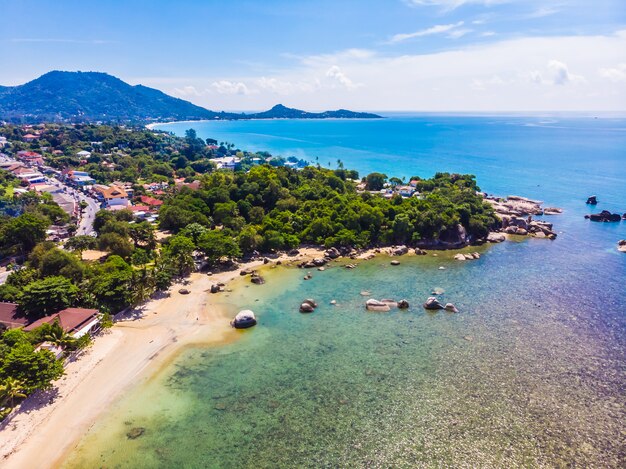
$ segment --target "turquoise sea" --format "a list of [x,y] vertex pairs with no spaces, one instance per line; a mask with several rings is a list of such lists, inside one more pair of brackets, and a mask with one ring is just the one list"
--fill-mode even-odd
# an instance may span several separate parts
[[[219,468],[344,467],[624,467],[626,460],[626,255],[616,251],[617,240],[626,238],[626,222],[599,224],[583,219],[592,209],[584,204],[588,195],[597,194],[600,203],[594,210],[626,211],[626,118],[394,115],[382,120],[260,121],[177,123],[159,127],[182,135],[187,128],[195,128],[199,136],[234,142],[241,149],[264,150],[285,156],[293,155],[335,167],[337,158],[363,175],[375,170],[398,176],[431,176],[435,171],[473,172],[484,191],[501,195],[515,194],[543,200],[566,211],[550,218],[559,234],[555,241],[532,239],[480,247],[481,259],[463,263],[452,260],[452,253],[406,258],[394,268],[384,256],[362,263],[353,271],[334,266],[304,282],[302,269],[286,268],[267,270],[265,286],[241,284],[223,300],[232,311],[248,307],[259,314],[259,326],[243,332],[239,341],[219,347],[188,347],[150,383],[135,388],[101,418],[66,462],[65,467],[214,467]],[[369,290],[374,298],[406,298],[412,305],[407,312],[365,313],[361,290]],[[460,314],[425,312],[420,305],[435,287],[444,289],[443,299],[459,306]],[[321,306],[310,316],[296,312],[300,300],[308,297],[316,298]],[[125,437],[129,427],[145,426],[145,434],[133,441]]]

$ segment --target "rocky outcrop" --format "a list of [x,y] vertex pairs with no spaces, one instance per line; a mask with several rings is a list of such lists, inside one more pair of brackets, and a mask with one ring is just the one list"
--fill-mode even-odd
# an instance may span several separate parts
[[618,222],[623,218],[619,214],[615,213],[615,214],[610,212],[606,210],[602,210],[604,211],[595,214],[585,215],[585,218],[597,222]]
[[593,205],[597,205],[597,197],[594,195],[590,196],[589,196],[586,202],[586,204]]
[[617,249],[621,252],[626,253],[626,240],[620,240],[618,243]]
[[563,213],[563,209],[554,207],[548,207],[544,208],[544,215],[556,215],[561,214]]
[[338,249],[334,247],[332,247],[325,252],[325,257],[327,257],[331,259],[336,259],[341,256],[341,255]]
[[365,304],[365,306],[368,311],[381,312],[386,312],[390,311],[390,307],[388,303],[386,302],[379,301],[374,299],[368,299]]
[[428,310],[439,310],[444,308],[444,306],[440,303],[436,297],[429,297],[423,305],[424,308]]
[[232,327],[239,329],[243,329],[251,327],[257,324],[257,321],[254,313],[250,310],[241,310],[235,317],[231,323]]

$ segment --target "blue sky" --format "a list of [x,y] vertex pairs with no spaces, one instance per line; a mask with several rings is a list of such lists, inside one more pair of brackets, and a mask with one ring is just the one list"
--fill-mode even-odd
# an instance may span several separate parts
[[13,85],[25,82],[53,69],[106,71],[127,81],[154,87],[212,109],[263,109],[278,102],[307,109],[338,108],[385,110],[480,111],[575,110],[626,110],[626,0],[451,0],[215,1],[211,0],[139,1],[0,0],[0,84]]

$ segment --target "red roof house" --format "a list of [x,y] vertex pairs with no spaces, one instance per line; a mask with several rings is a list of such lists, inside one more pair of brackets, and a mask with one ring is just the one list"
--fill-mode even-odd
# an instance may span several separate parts
[[96,329],[100,321],[100,315],[99,311],[95,309],[75,308],[67,308],[57,313],[40,319],[28,325],[23,330],[30,331],[44,324],[51,324],[57,321],[66,333],[70,334],[77,338]]

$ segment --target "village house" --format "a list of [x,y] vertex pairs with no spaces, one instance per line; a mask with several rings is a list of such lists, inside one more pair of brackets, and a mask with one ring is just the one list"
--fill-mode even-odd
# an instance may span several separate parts
[[151,209],[155,209],[158,210],[159,208],[163,203],[163,201],[149,196],[142,195],[139,200],[145,205],[151,208]]
[[114,208],[119,209],[130,206],[128,194],[125,189],[113,184],[109,186],[99,185],[94,186],[94,192],[105,208],[116,207]]
[[94,184],[95,180],[91,178],[88,172],[82,171],[71,170],[64,173],[65,175],[65,179],[71,184],[77,187],[82,187]]
[[82,159],[89,159],[91,156],[91,152],[83,150],[78,152],[75,155]]
[[22,139],[25,142],[32,142],[39,139],[41,137],[38,135],[29,133],[23,136]]
[[240,164],[240,159],[231,155],[230,157],[211,158],[210,161],[216,164],[216,169],[236,170],[238,165]]
[[2,148],[8,144],[7,138],[3,136],[0,136],[0,148]]
[[410,186],[398,186],[396,187],[396,191],[403,197],[411,197],[415,191],[415,189],[409,185]]
[[23,150],[17,152],[17,158],[27,164],[40,166],[39,165],[44,165],[44,161],[41,154],[31,151],[27,151]]

